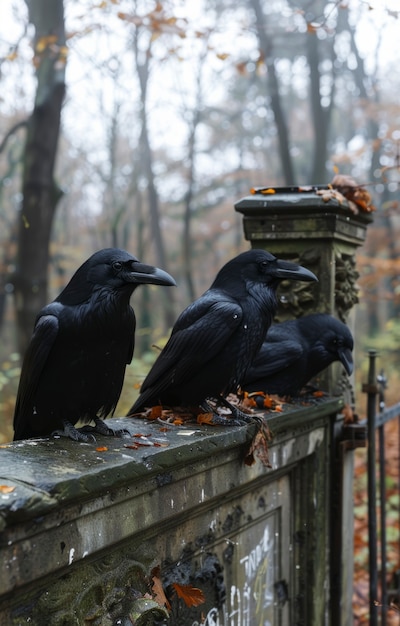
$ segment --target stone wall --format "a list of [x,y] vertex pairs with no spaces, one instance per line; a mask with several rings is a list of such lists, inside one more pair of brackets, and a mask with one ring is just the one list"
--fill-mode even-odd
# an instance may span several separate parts
[[[329,569],[332,556],[329,544],[331,502],[330,473],[333,427],[343,400],[324,399],[306,406],[286,405],[282,413],[271,412],[268,418],[272,436],[269,446],[270,469],[258,460],[250,466],[243,461],[256,430],[254,425],[239,427],[215,427],[192,424],[166,427],[159,423],[125,418],[116,421],[133,435],[123,439],[98,438],[97,444],[82,444],[63,439],[45,439],[10,443],[0,449],[0,513],[1,533],[0,624],[17,626],[24,624],[45,625],[180,624],[188,626],[200,623],[249,626],[268,622],[287,626],[297,623],[321,626],[330,607]],[[161,582],[171,605],[167,610],[157,593],[157,582]],[[191,588],[200,589],[201,604],[190,607]],[[189,596],[180,599],[181,590]]]

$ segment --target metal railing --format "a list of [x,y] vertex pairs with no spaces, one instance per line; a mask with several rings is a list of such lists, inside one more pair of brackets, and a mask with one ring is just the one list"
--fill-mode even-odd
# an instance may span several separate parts
[[385,453],[385,425],[390,421],[397,418],[399,422],[398,449],[398,469],[397,474],[399,494],[400,493],[400,402],[388,408],[385,407],[385,398],[386,380],[383,370],[377,376],[376,371],[376,360],[377,354],[375,350],[369,350],[369,360],[368,381],[363,386],[363,390],[367,395],[367,419],[368,445],[367,467],[368,485],[369,581],[370,626],[386,626],[388,610],[392,603],[392,598],[399,593],[399,589],[388,589],[387,580],[387,529]]

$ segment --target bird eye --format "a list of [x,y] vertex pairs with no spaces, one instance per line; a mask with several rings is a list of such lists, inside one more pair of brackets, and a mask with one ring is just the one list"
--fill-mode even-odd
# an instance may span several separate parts
[[113,265],[113,269],[117,271],[120,271],[122,268],[122,263],[120,262],[114,262]]

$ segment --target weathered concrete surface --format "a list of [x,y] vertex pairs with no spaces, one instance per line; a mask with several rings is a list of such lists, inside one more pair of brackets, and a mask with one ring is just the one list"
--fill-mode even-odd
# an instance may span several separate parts
[[[342,404],[341,398],[323,400],[314,406],[288,407],[283,414],[271,413],[270,426],[274,436],[270,449],[271,470],[258,461],[249,468],[242,460],[256,427],[171,426],[164,433],[162,423],[131,419],[112,420],[112,424],[129,429],[131,435],[147,435],[149,445],[133,449],[125,447],[144,440],[134,436],[122,439],[98,437],[97,444],[82,444],[63,439],[49,439],[15,442],[0,449],[0,484],[15,490],[0,493],[0,561],[0,624],[110,624],[133,611],[134,593],[150,591],[151,568],[160,565],[167,580],[188,583],[196,577],[207,591],[207,603],[185,614],[181,601],[173,603],[171,623],[190,624],[208,611],[219,613],[219,624],[254,624],[254,611],[273,624],[292,624],[295,610],[308,619],[307,624],[320,626],[329,596],[328,572],[329,461],[331,423]],[[265,603],[254,604],[249,590],[256,578],[268,591]],[[281,600],[276,598],[278,581],[282,583]],[[306,593],[312,579],[314,587],[312,595]],[[300,608],[293,598],[303,597]],[[187,561],[184,570],[178,564]]]

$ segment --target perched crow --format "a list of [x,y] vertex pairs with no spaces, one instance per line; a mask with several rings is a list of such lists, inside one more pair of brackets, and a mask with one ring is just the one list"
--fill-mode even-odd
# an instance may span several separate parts
[[[79,441],[94,440],[93,436],[85,433],[96,431],[105,434],[116,434],[99,419],[113,413],[121,392],[126,365],[131,362],[134,348],[135,314],[129,303],[133,291],[141,284],[176,285],[174,279],[163,270],[141,263],[134,257],[122,250],[110,248],[101,250],[92,255],[75,273],[66,287],[56,299],[41,310],[36,320],[33,335],[25,356],[23,363],[14,416],[14,440],[49,435],[54,431]],[[73,427],[80,420],[86,422],[95,421],[95,427],[87,426],[80,430]]]
[[268,331],[264,342],[251,367],[249,368],[242,384],[242,389],[246,391],[261,391],[286,396],[297,396],[300,391],[310,380],[334,361],[341,361],[348,375],[352,374],[353,368],[352,352],[353,346],[353,338],[349,329],[345,324],[327,314],[313,314],[293,320],[273,325]]
[[145,407],[157,405],[176,406],[200,406],[208,412],[207,398],[216,398],[223,404],[227,404],[224,396],[237,389],[261,346],[267,330],[271,323],[277,306],[276,289],[280,281],[287,279],[310,281],[318,280],[312,272],[296,264],[278,259],[268,252],[261,250],[250,250],[239,255],[227,263],[219,272],[210,288],[182,312],[175,324],[170,337],[143,383],[139,397],[128,413],[137,413]]

